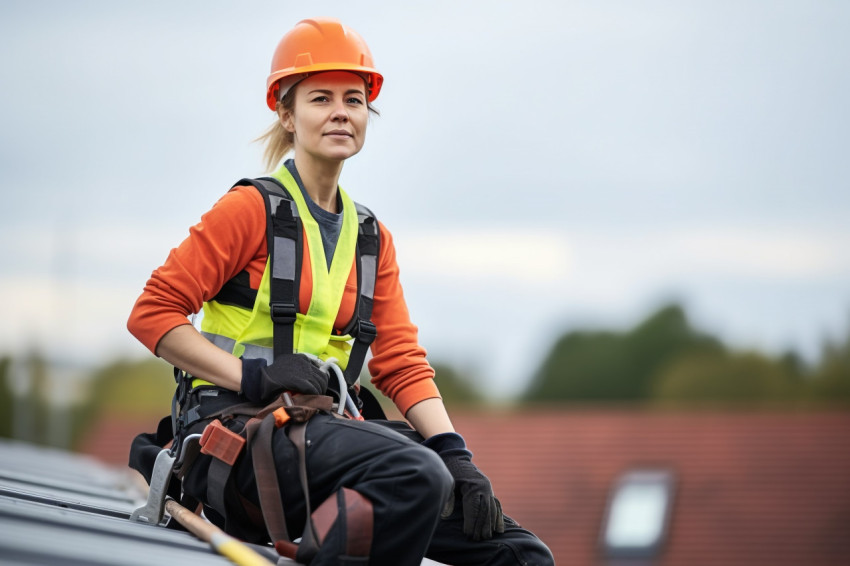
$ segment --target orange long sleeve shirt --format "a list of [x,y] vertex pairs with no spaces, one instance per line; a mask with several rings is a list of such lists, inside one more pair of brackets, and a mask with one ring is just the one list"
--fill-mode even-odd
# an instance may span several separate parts
[[[187,316],[200,311],[204,302],[213,298],[225,283],[244,270],[249,274],[251,288],[258,289],[267,262],[266,213],[262,195],[252,186],[237,186],[223,196],[190,230],[189,236],[170,253],[164,264],[153,272],[129,317],[128,330],[155,354],[158,343],[165,334],[177,326],[189,324]],[[397,405],[402,414],[418,402],[440,396],[433,379],[434,373],[426,359],[426,352],[418,342],[418,329],[411,321],[403,295],[392,237],[384,225],[379,222],[381,241],[372,319],[377,329],[377,336],[371,347],[373,356],[368,365],[373,384]],[[336,330],[344,328],[353,316],[357,298],[356,265],[351,270],[335,325]],[[305,313],[310,303],[312,288],[312,273],[305,235],[299,298],[300,312]]]

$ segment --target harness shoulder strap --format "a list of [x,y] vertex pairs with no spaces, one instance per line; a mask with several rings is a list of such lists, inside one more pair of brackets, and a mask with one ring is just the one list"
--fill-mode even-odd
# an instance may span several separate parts
[[[293,352],[294,325],[298,311],[299,281],[302,267],[303,231],[297,207],[284,186],[276,179],[268,177],[253,179],[242,179],[236,185],[252,185],[263,194],[267,215],[267,245],[270,261],[270,308],[274,334],[274,357]],[[372,210],[355,202],[358,218],[358,233],[356,253],[358,295],[354,318],[343,332],[353,337],[354,341],[345,373],[346,381],[350,387],[357,381],[369,347],[377,335],[376,326],[371,322],[380,246],[380,233],[377,220]]]
[[251,185],[258,189],[264,198],[267,219],[266,228],[270,275],[270,310],[273,327],[274,358],[292,353],[294,340],[294,326],[298,310],[299,282],[302,265],[303,235],[302,223],[296,205],[283,185],[272,177],[239,180],[238,185]]
[[356,250],[357,264],[357,282],[359,291],[355,316],[346,332],[355,338],[344,375],[349,387],[357,381],[369,347],[377,335],[377,330],[371,319],[377,275],[380,244],[380,232],[377,220],[371,210],[359,203],[355,203],[358,215],[358,237]]

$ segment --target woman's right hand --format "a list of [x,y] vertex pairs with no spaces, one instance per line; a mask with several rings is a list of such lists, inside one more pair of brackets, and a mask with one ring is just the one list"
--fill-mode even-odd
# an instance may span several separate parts
[[306,394],[320,395],[326,393],[329,377],[327,371],[319,367],[314,360],[301,354],[291,354],[281,356],[270,366],[264,359],[242,358],[242,369],[241,392],[250,401],[257,403],[268,401],[283,391]]

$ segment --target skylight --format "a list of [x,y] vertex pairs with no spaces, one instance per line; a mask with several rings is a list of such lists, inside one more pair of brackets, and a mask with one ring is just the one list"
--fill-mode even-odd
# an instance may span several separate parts
[[670,472],[657,470],[630,471],[621,476],[613,488],[602,528],[601,541],[606,554],[612,556],[626,557],[630,556],[643,557],[656,555],[667,536],[667,525],[673,497],[673,477]]

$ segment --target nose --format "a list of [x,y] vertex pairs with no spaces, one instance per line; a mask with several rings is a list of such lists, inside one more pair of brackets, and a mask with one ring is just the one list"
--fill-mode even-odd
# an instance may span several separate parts
[[347,122],[349,118],[348,112],[343,100],[338,100],[334,106],[332,111],[331,120],[335,122]]

